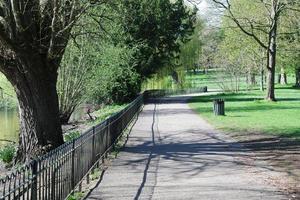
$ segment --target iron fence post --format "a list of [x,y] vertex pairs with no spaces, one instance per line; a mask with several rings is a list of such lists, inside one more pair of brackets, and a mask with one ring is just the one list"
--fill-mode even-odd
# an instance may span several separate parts
[[93,126],[92,129],[93,134],[92,141],[92,158],[93,162],[94,162],[96,158],[95,153],[95,126]]
[[72,143],[72,159],[71,163],[72,161],[71,166],[71,184],[72,190],[74,190],[75,184],[75,140],[73,140]]
[[32,162],[32,178],[31,193],[31,199],[33,200],[37,200],[37,162],[38,161],[34,160]]
[[[35,159],[29,164],[23,167],[15,174],[13,173],[9,176],[0,180],[0,194],[0,199],[29,199],[33,200],[44,199],[63,199],[69,194],[75,192],[75,186],[78,185],[80,190],[82,184],[78,182],[87,174],[87,178],[89,183],[89,173],[93,173],[94,168],[90,169],[90,167],[98,166],[94,164],[102,155],[103,161],[108,156],[107,152],[111,151],[116,140],[135,116],[139,113],[145,100],[147,100],[147,95],[154,95],[147,92],[146,96],[142,95],[117,114],[108,118],[105,122],[93,127],[81,137],[73,140],[54,152],[49,154],[45,157]],[[91,161],[93,163],[84,163],[85,160]],[[87,157],[80,159],[82,155]],[[90,136],[92,130],[92,139]],[[62,153],[58,155],[58,151]]]

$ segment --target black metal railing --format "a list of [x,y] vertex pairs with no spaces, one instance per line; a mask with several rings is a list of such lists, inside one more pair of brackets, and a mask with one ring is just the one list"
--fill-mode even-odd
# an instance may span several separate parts
[[127,107],[96,126],[93,127],[83,134],[78,138],[64,144],[58,148],[20,168],[4,178],[0,180],[0,199],[11,200],[9,199],[44,200],[56,200],[65,199],[78,185],[95,164],[109,151],[117,139],[130,123],[140,110],[143,104],[143,95],[140,96],[127,106]]
[[34,160],[8,175],[4,178],[0,179],[0,200],[22,199],[25,200],[60,200],[64,199],[78,187],[79,187],[83,180],[87,175],[103,158],[110,150],[126,128],[134,118],[138,114],[147,98],[154,98],[168,95],[194,93],[203,92],[207,92],[207,87],[197,88],[199,89],[187,90],[154,90],[146,91],[138,97],[124,109],[97,125],[93,127],[83,134],[78,138],[66,143],[54,150],[39,158]]

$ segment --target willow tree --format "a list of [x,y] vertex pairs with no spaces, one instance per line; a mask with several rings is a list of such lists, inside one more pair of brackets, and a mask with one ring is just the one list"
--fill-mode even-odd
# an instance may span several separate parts
[[15,0],[0,0],[0,71],[4,74],[14,87],[19,102],[20,128],[19,146],[17,156],[17,160],[24,161],[56,147],[63,143],[62,131],[59,118],[58,99],[56,88],[58,69],[71,33],[72,28],[81,15],[84,13],[91,4],[88,0]]

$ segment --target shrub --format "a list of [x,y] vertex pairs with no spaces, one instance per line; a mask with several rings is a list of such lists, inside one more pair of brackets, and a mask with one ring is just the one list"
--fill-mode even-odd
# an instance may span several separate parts
[[81,135],[79,131],[74,131],[70,132],[64,135],[64,141],[67,142],[72,141],[72,140],[77,138]]
[[4,146],[0,149],[0,158],[4,163],[8,163],[12,162],[13,159],[16,153],[16,148],[15,144],[11,143],[9,144],[8,144]]
[[75,192],[75,193],[71,195],[66,199],[69,200],[78,200],[82,199],[83,196],[84,198],[84,193],[82,192]]
[[107,45],[105,49],[101,54],[101,62],[94,70],[91,79],[92,80],[89,86],[89,95],[92,99],[101,103],[109,104],[114,103],[120,104],[129,102],[136,97],[136,95],[140,92],[141,80],[139,75],[131,62],[133,51],[127,48],[118,46]]

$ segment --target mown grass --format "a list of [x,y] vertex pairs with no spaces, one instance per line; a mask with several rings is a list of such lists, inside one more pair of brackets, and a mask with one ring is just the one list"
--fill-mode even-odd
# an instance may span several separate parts
[[220,86],[218,82],[218,72],[213,70],[211,70],[207,72],[209,73],[198,72],[195,74],[190,72],[186,74],[186,82],[190,87],[195,88],[203,86],[207,86],[210,89],[220,89]]
[[[216,127],[223,130],[245,133],[262,133],[288,137],[293,137],[300,138],[300,89],[295,89],[290,86],[288,87],[280,87],[276,89],[277,102],[269,102],[264,100],[265,93],[256,90],[252,91],[247,91],[236,94],[225,94],[215,95],[196,97],[192,99],[189,104],[195,110],[209,122]],[[226,116],[217,117],[213,115],[212,101],[216,98],[221,98],[225,99],[225,104]]]

